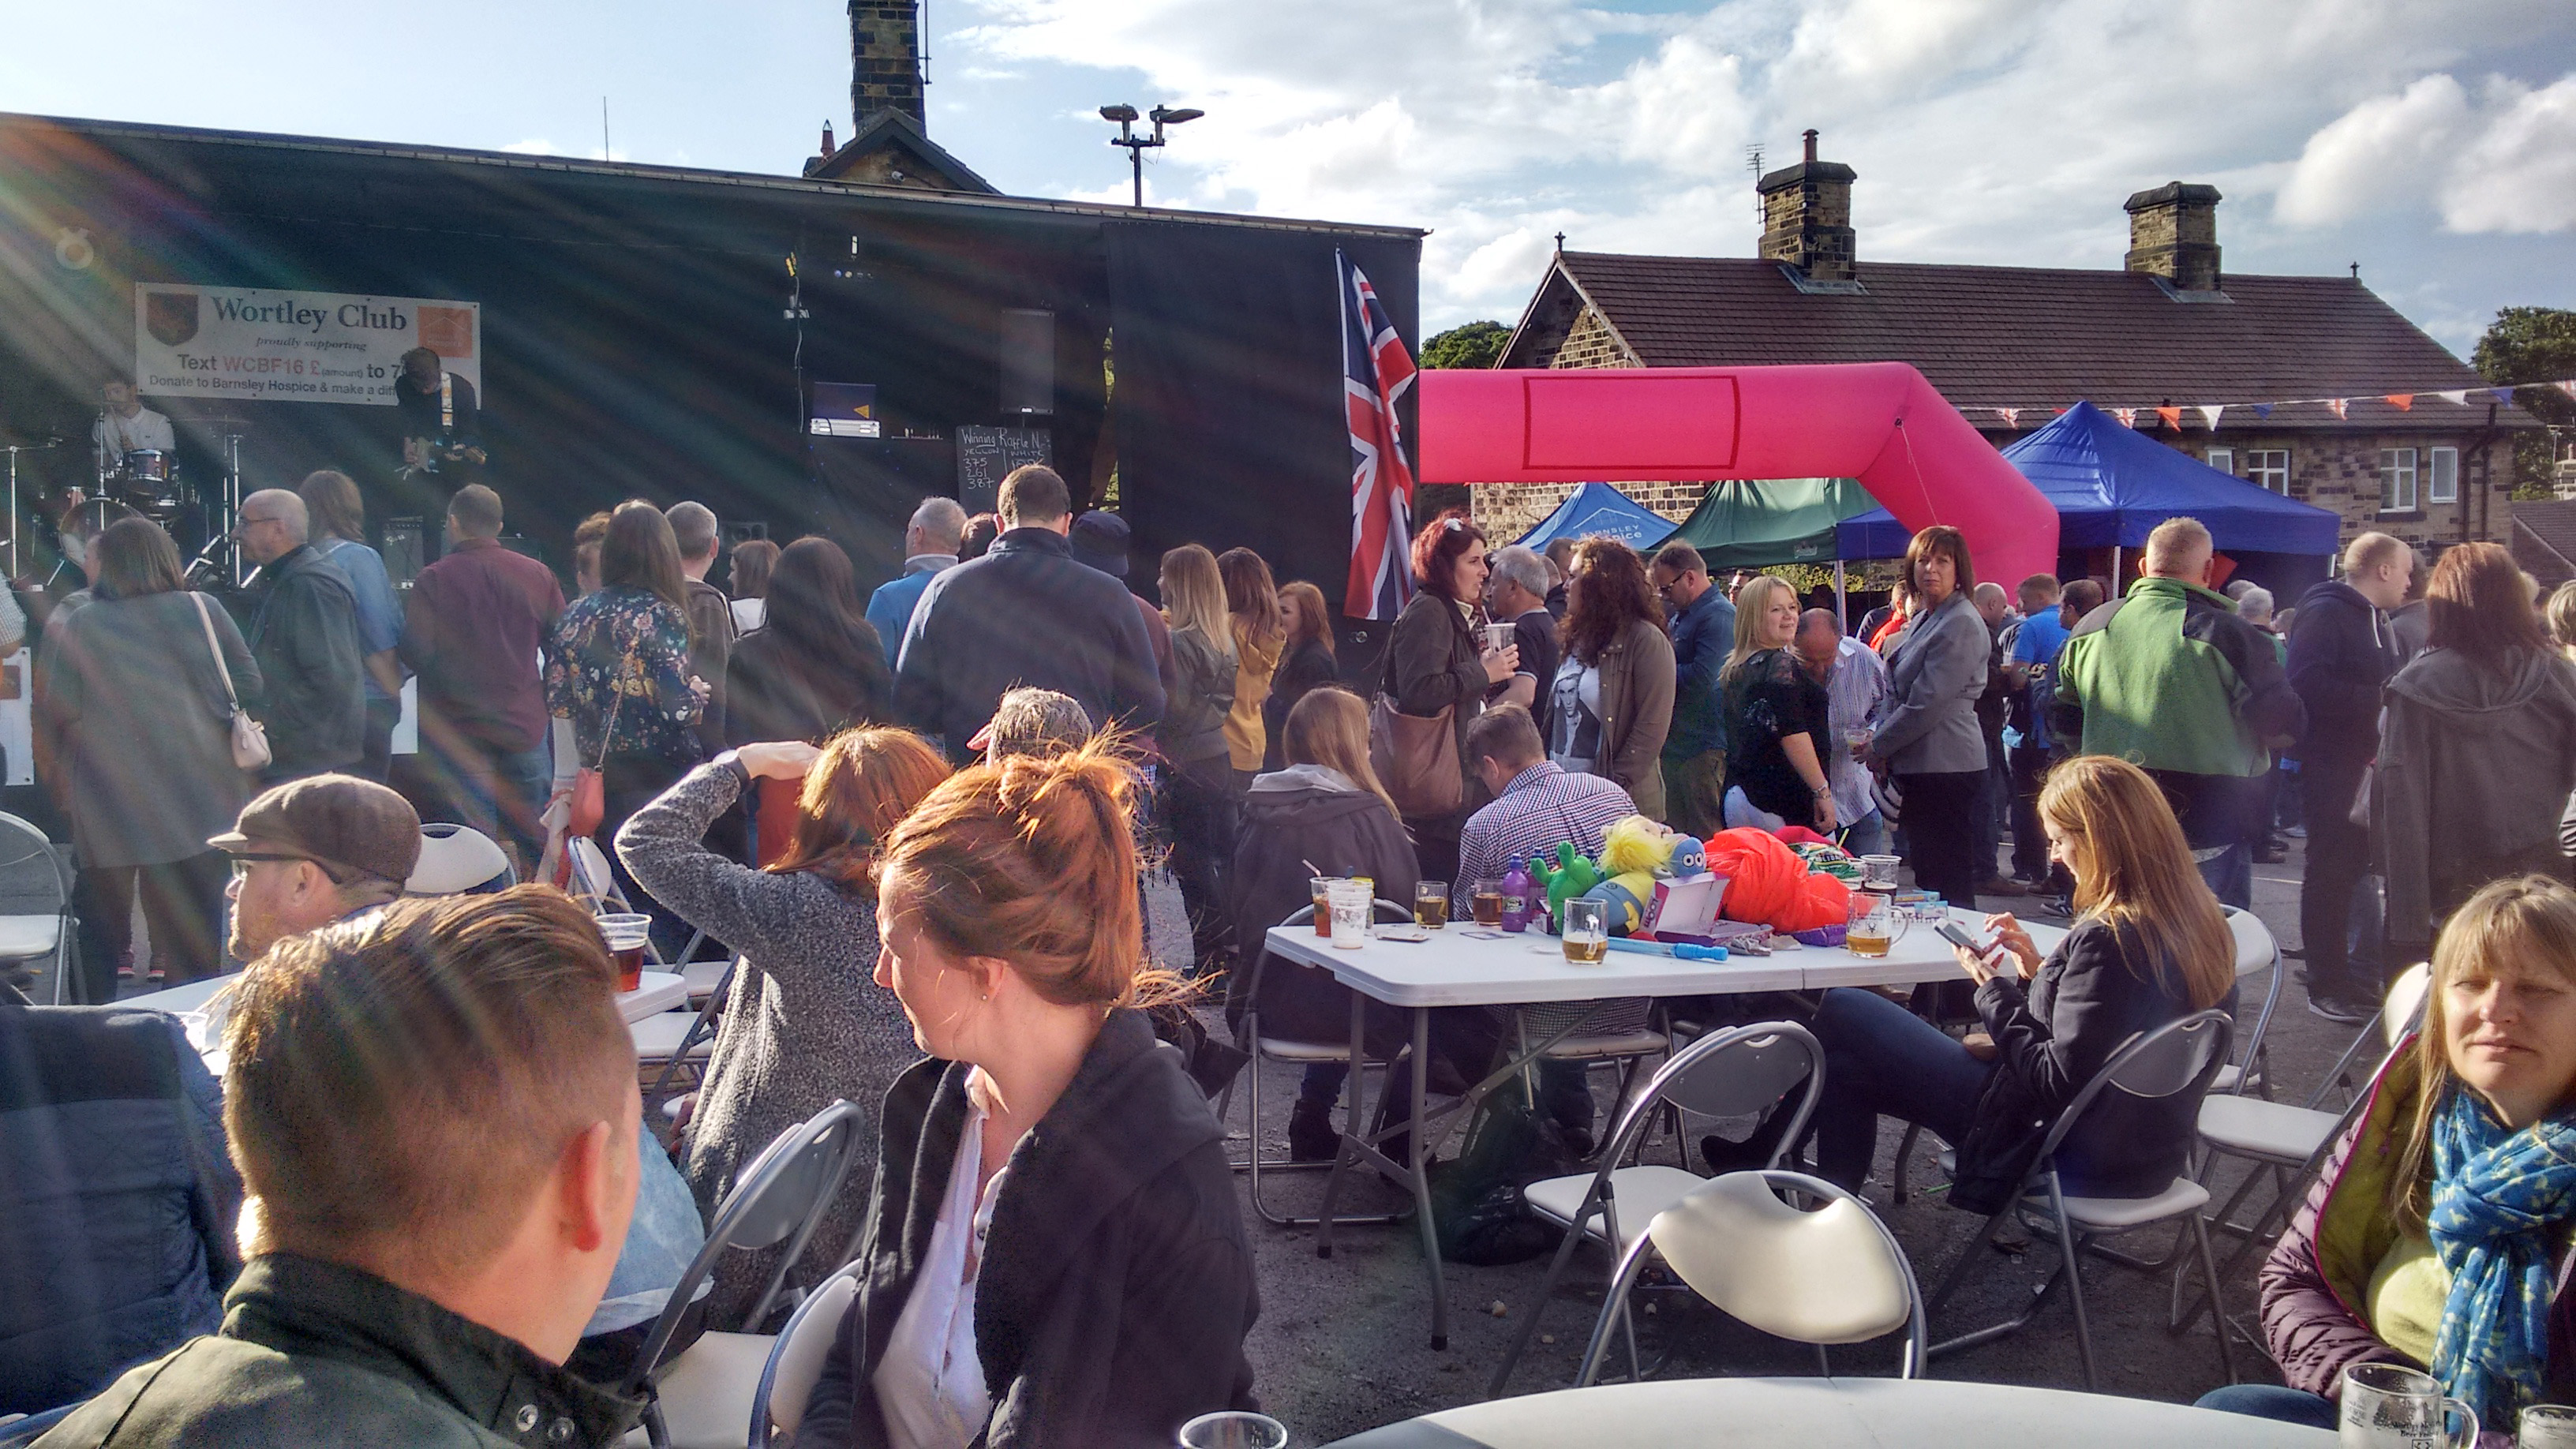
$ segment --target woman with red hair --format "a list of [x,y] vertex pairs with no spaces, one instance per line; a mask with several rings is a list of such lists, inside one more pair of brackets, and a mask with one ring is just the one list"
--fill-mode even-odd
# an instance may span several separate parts
[[2443,552],[2426,587],[2430,645],[2388,682],[2371,800],[2374,835],[2386,865],[2388,956],[2391,970],[2428,959],[2438,924],[2483,885],[2532,872],[2568,880],[2569,864],[2559,845],[2560,822],[2576,782],[2576,666],[2549,644],[2520,568],[2502,545],[2471,542]]
[[1257,1311],[1253,1267],[1218,1124],[1177,1053],[1161,1050],[1142,1008],[1180,996],[1178,978],[1144,964],[1130,766],[1108,741],[1052,756],[1012,756],[964,770],[934,789],[888,839],[875,868],[880,951],[874,980],[898,1000],[927,1059],[904,1072],[885,1095],[873,1199],[855,1262],[859,1285],[797,1433],[800,1444],[882,1446],[1170,1445],[1190,1417],[1254,1405],[1243,1341]]
[[1457,807],[1436,811],[1418,811],[1405,817],[1424,879],[1452,879],[1456,875],[1459,834],[1483,793],[1468,764],[1465,736],[1491,687],[1511,680],[1518,667],[1518,649],[1484,650],[1476,626],[1487,573],[1485,536],[1460,509],[1450,509],[1433,518],[1412,541],[1411,560],[1418,591],[1399,616],[1390,634],[1383,690],[1400,714],[1428,719],[1449,711],[1460,775]]

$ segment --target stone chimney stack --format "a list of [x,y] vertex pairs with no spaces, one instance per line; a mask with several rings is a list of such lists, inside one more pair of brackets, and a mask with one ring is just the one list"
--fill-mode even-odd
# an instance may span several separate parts
[[2221,289],[2220,249],[2215,236],[2215,208],[2222,198],[2215,186],[2174,182],[2129,196],[2124,207],[2130,218],[2131,242],[2125,257],[2125,269],[2164,277],[2177,291],[2212,292]]
[[864,125],[866,118],[880,109],[893,108],[909,116],[917,125],[925,122],[916,0],[850,0],[847,6],[852,35],[854,63],[852,92],[854,125]]
[[1817,131],[1805,131],[1803,162],[1762,176],[1757,185],[1765,218],[1759,251],[1761,258],[1786,263],[1814,282],[1852,282],[1857,280],[1855,233],[1851,225],[1850,188],[1857,175],[1849,166],[1817,160]]

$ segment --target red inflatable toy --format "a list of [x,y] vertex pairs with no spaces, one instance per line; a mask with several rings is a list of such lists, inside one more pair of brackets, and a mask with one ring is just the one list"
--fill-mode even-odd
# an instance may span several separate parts
[[1722,831],[1706,841],[1708,868],[1729,881],[1719,912],[1725,919],[1762,924],[1786,933],[1846,924],[1849,913],[1849,891],[1844,882],[1829,874],[1810,871],[1802,859],[1785,843],[1765,831],[1748,827]]
[[1941,522],[1963,531],[1978,577],[2009,582],[2057,566],[2058,517],[2044,495],[1994,449],[1912,366],[1896,362],[1780,367],[1514,370],[1428,369],[1419,374],[1421,481],[1439,483],[1576,482],[1603,480],[1702,481],[1820,477],[1853,477],[1910,531]]

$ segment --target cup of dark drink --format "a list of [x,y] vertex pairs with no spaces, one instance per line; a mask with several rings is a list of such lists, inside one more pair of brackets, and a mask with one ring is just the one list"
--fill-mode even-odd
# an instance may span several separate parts
[[620,991],[634,991],[639,989],[651,920],[646,914],[602,914],[596,918],[617,970]]

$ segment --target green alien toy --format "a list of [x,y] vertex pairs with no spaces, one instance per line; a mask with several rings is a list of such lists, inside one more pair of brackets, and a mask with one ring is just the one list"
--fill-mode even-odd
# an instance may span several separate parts
[[1571,841],[1559,842],[1555,850],[1556,862],[1552,867],[1542,856],[1532,856],[1527,867],[1543,886],[1551,931],[1560,929],[1564,901],[1584,894],[1603,879],[1595,863],[1580,853]]

